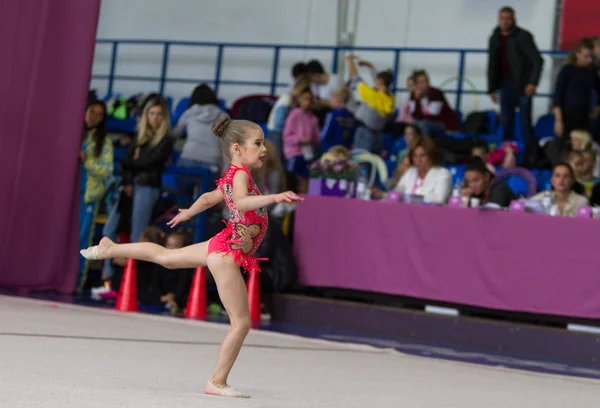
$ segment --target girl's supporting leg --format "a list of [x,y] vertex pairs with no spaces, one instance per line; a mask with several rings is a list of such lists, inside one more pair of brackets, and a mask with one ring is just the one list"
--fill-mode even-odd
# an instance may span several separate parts
[[139,260],[152,262],[163,266],[169,269],[188,268],[193,268],[199,266],[206,266],[207,258],[208,241],[177,249],[168,249],[164,247],[153,243],[143,242],[139,243],[119,244],[112,242],[109,238],[105,237],[100,242],[97,249],[103,253],[99,256],[101,259],[112,258],[131,258]]
[[209,381],[220,389],[227,387],[227,378],[238,355],[245,338],[249,331],[251,323],[249,313],[246,286],[238,265],[229,257],[215,253],[208,256],[208,266],[215,280],[220,298],[230,318],[230,329],[222,343],[216,365]]

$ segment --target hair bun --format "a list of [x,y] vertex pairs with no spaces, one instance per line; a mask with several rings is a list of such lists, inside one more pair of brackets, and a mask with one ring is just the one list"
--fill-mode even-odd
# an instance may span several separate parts
[[226,115],[221,115],[215,122],[212,126],[211,130],[217,137],[221,138],[229,125],[231,123],[231,119]]

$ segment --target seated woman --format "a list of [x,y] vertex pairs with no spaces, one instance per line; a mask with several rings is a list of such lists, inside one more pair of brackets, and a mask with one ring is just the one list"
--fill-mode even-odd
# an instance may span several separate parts
[[[575,182],[575,175],[573,170],[569,164],[565,163],[560,163],[553,167],[551,182],[552,188],[551,198],[552,200],[552,213],[557,215],[575,217],[578,207],[588,205],[588,198],[578,194],[573,191],[573,186]],[[542,192],[532,197],[532,200],[542,200],[546,193]]]
[[510,188],[507,183],[501,180],[495,179],[493,174],[489,171],[482,159],[478,157],[474,157],[468,164],[466,168],[463,188],[461,193],[463,197],[479,199],[481,204],[496,204],[502,207],[508,207],[512,200],[516,199],[515,195]]
[[406,171],[394,189],[403,193],[408,193],[423,196],[425,202],[430,203],[441,204],[445,204],[451,192],[452,184],[452,177],[449,171],[440,165],[438,156],[435,144],[431,138],[424,137],[416,141],[410,149],[408,155],[411,167]]

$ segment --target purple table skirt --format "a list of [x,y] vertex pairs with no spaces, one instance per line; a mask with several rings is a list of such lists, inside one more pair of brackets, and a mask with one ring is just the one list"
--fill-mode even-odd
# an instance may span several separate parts
[[461,209],[311,196],[297,207],[294,247],[299,267],[299,283],[308,286],[332,287],[386,293],[496,309],[600,319],[600,220],[554,217],[522,213]]

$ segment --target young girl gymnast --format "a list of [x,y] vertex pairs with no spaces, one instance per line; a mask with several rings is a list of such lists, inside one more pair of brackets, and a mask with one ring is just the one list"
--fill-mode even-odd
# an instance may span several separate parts
[[265,139],[262,130],[257,124],[244,120],[232,120],[222,115],[212,127],[212,131],[221,141],[221,147],[231,164],[218,182],[216,190],[204,194],[188,209],[182,209],[168,224],[174,227],[224,200],[230,211],[230,219],[225,229],[206,242],[171,250],[152,243],[116,244],[105,236],[98,245],[81,251],[82,256],[88,259],[104,259],[116,257],[132,258],[156,263],[170,269],[208,266],[214,277],[220,297],[229,316],[231,327],[221,346],[216,366],[203,391],[207,394],[222,396],[248,398],[249,396],[228,386],[227,378],[250,328],[250,320],[246,288],[239,267],[250,273],[259,273],[258,259],[254,255],[266,232],[268,219],[265,207],[277,203],[293,203],[303,200],[293,192],[261,196],[259,191],[250,174],[250,170],[262,167],[266,157]]

